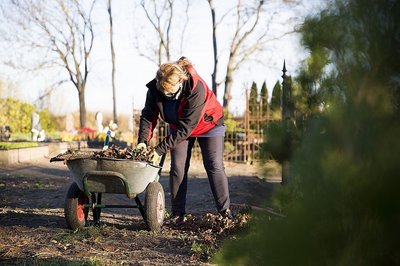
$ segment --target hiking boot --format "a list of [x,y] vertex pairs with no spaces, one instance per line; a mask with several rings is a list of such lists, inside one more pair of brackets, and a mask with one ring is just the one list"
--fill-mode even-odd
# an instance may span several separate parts
[[184,213],[177,213],[173,212],[172,216],[171,214],[171,219],[172,223],[178,226],[183,225],[186,221],[187,220]]
[[223,218],[232,219],[233,219],[233,217],[232,213],[230,209],[225,209],[227,210],[224,210],[219,213]]
[[175,222],[174,220],[175,225],[180,226],[184,224],[186,224],[184,223],[188,220],[187,219],[184,215],[179,215],[181,216],[176,217]]

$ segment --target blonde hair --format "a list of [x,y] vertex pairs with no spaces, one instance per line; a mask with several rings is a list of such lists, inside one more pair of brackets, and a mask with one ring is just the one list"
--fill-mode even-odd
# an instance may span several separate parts
[[189,76],[187,68],[193,65],[186,57],[181,57],[178,61],[170,63],[165,63],[160,66],[156,74],[157,85],[157,89],[163,92],[173,92],[173,87],[182,82],[188,80]]

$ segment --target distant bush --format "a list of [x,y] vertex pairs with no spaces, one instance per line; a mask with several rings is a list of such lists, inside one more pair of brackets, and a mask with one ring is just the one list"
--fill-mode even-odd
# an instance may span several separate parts
[[11,98],[4,99],[0,99],[0,125],[9,125],[13,134],[13,132],[26,133],[31,133],[31,117],[33,112],[39,113],[42,129],[48,132],[55,131],[58,127],[54,119],[48,110],[37,111],[35,106],[31,104],[23,102],[23,101]]
[[38,112],[39,116],[40,116],[40,120],[42,128],[47,132],[51,132],[58,131],[59,129],[59,127],[55,119],[48,109],[44,109],[44,110]]
[[17,132],[26,133],[30,132],[31,128],[31,114],[35,111],[35,107],[31,104],[25,103],[19,100],[10,98],[0,99],[0,125],[10,125],[12,132]]
[[229,132],[231,132],[235,131],[236,127],[236,122],[233,118],[233,115],[229,111],[225,109],[224,112],[224,123],[226,127],[226,131]]

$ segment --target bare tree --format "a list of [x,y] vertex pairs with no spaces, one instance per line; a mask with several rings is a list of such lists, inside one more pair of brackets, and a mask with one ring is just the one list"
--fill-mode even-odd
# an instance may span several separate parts
[[216,96],[217,94],[217,81],[218,53],[217,40],[216,31],[217,27],[215,9],[213,0],[208,0],[209,5],[210,7],[212,23],[212,32],[213,52],[213,64],[212,83],[212,89]]
[[[39,70],[50,68],[61,67],[65,70],[70,82],[72,82],[78,93],[81,128],[86,126],[86,119],[85,90],[89,73],[89,57],[92,51],[94,36],[91,14],[96,0],[84,4],[89,4],[84,7],[79,0],[56,0],[52,1],[36,0],[11,0],[9,1],[1,1],[0,6],[3,16],[3,20],[13,29],[12,36],[8,36],[8,40],[23,47],[22,52],[31,51],[44,55],[42,58],[35,58],[30,69]],[[19,66],[25,63],[13,61],[12,64]]]
[[[146,34],[139,36],[140,29],[137,31],[136,40],[136,48],[139,52],[140,55],[159,66],[162,62],[171,60],[171,55],[174,51],[173,46],[180,43],[179,48],[174,48],[182,51],[184,42],[183,40],[189,19],[188,16],[189,0],[141,0],[139,4],[140,9],[143,10],[146,20],[151,26],[152,31],[150,33],[146,27]],[[175,38],[172,42],[171,36],[174,31],[180,33],[173,36],[181,36],[180,41]],[[175,9],[184,7],[184,11],[180,12],[179,16],[175,14]],[[181,14],[185,14],[185,18],[183,20]]]
[[115,53],[113,39],[113,24],[112,13],[111,4],[112,0],[108,0],[108,9],[110,28],[110,46],[111,50],[112,70],[112,81],[113,101],[113,121],[116,123],[118,123],[117,113],[116,106],[116,97],[115,78]]
[[[213,4],[213,0],[207,0],[210,6],[213,30],[214,65],[214,70],[212,77],[213,91],[216,92],[218,86],[224,83],[224,89],[223,104],[224,108],[228,109],[231,98],[231,93],[233,82],[233,76],[244,62],[249,60],[251,56],[261,51],[265,43],[268,32],[268,26],[273,17],[272,15],[267,23],[262,19],[264,12],[265,0],[257,0],[249,1],[237,0],[235,6],[227,10],[220,16],[217,22],[215,8]],[[228,45],[228,58],[226,66],[226,73],[223,81],[217,82],[217,72],[220,67],[218,58],[223,51],[220,51],[216,48],[219,40],[217,33],[219,27],[223,22],[230,25],[229,29],[233,29],[233,33]],[[227,18],[234,18],[234,21],[225,22]],[[225,31],[224,36],[227,36]]]

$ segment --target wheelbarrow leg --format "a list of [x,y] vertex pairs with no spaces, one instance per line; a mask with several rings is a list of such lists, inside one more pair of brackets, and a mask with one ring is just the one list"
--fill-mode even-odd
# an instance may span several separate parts
[[[88,226],[88,221],[89,211],[89,207],[85,207],[84,209],[85,225],[86,226]],[[85,204],[89,204],[89,198],[86,198],[85,200]]]
[[96,207],[96,205],[101,205],[102,193],[97,193],[97,198],[95,193],[92,193],[92,197],[93,215],[93,219],[94,225],[99,225],[101,213],[101,209],[100,207]]
[[134,199],[142,216],[146,223],[146,217],[144,209],[144,207],[141,202],[138,196],[137,195]]

